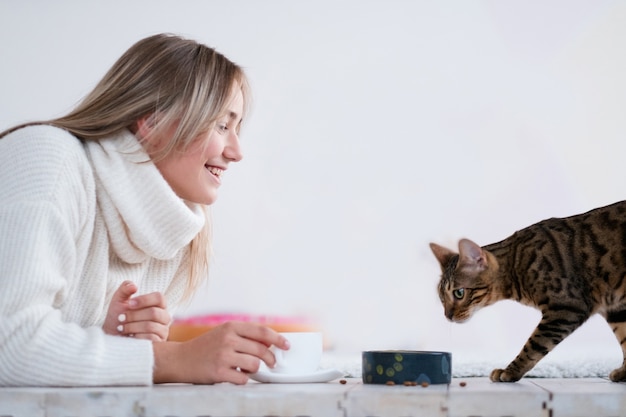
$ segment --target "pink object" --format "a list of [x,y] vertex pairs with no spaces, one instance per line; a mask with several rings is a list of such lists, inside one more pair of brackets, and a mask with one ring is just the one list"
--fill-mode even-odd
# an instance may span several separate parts
[[312,324],[311,320],[305,317],[291,317],[268,315],[256,315],[246,314],[233,313],[229,314],[213,314],[199,315],[175,319],[174,324],[202,325],[207,326],[216,326],[231,321],[251,322],[263,324]]

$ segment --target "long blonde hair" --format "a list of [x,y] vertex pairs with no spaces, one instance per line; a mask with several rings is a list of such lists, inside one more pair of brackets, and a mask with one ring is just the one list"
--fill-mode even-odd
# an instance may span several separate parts
[[[250,99],[248,82],[243,69],[212,48],[194,41],[170,34],[158,34],[140,40],[128,49],[114,64],[92,91],[67,115],[47,121],[23,124],[0,133],[1,137],[26,125],[39,124],[49,124],[66,130],[84,141],[103,139],[124,129],[132,128],[136,121],[147,115],[158,114],[153,131],[169,126],[176,121],[178,128],[163,152],[153,157],[157,159],[185,148],[200,134],[213,128],[217,119],[223,115],[234,88],[241,88],[244,99],[244,118],[248,108]],[[211,246],[211,225],[206,208],[204,229],[192,240],[190,247],[190,276],[183,298],[188,299],[207,276]]]

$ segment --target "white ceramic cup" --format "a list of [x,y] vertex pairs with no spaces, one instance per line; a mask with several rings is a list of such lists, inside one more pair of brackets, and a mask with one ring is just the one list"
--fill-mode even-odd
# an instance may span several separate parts
[[270,348],[276,359],[276,366],[271,371],[276,373],[287,374],[307,374],[312,373],[318,370],[322,355],[323,349],[323,340],[321,332],[285,332],[280,334],[288,340],[291,347],[287,350],[282,350],[273,346]]

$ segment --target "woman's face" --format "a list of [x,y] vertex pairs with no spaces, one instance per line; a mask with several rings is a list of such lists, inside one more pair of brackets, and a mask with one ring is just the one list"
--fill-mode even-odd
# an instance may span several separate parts
[[[243,109],[243,96],[240,89],[236,89],[228,107],[226,114],[219,119],[213,129],[197,137],[185,152],[172,152],[164,158],[154,163],[173,190],[181,199],[191,202],[208,205],[213,203],[217,198],[217,190],[221,184],[221,178],[231,162],[236,162],[242,159],[238,135]],[[176,129],[176,124],[150,141],[158,145],[147,152],[152,156],[158,151],[159,143],[167,143]]]

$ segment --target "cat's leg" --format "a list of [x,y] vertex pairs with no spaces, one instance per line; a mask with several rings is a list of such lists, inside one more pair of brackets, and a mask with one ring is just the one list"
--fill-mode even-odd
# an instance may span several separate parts
[[613,382],[626,381],[626,310],[617,312],[612,312],[608,313],[606,319],[621,346],[624,360],[621,366],[610,373],[609,377]]
[[529,371],[559,343],[584,323],[590,314],[576,307],[568,306],[551,306],[544,312],[540,322],[517,357],[504,369],[494,369],[490,375],[490,379],[495,382],[514,382],[519,380]]

